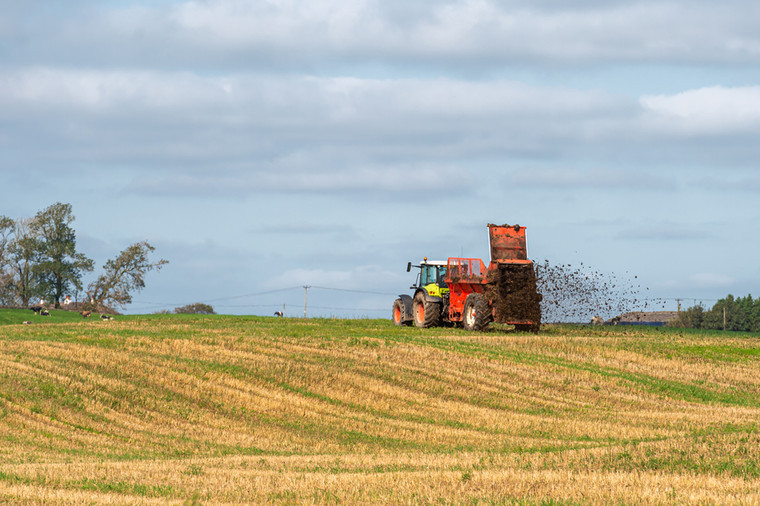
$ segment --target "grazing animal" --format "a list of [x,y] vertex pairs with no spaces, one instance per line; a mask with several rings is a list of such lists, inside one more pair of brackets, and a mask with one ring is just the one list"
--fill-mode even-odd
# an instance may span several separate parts
[[81,311],[80,314],[81,314],[83,318],[87,318],[91,316],[91,311]]
[[277,311],[273,313],[275,314],[274,315],[278,317],[283,317],[283,312],[281,311]]
[[104,314],[103,314],[99,317],[103,320],[112,320],[113,318],[112,316]]
[[50,316],[50,314],[48,310],[41,310],[40,313],[41,316]]
[[34,305],[36,306],[31,306],[29,309],[33,311],[34,313],[39,315],[43,308],[43,307],[39,305]]
[[23,321],[22,324],[27,325],[29,325],[33,323],[30,321]]

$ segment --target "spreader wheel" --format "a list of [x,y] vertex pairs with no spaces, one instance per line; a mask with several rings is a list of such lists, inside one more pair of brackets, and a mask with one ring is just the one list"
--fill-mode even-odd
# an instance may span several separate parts
[[492,311],[487,299],[483,294],[473,293],[466,298],[463,311],[463,326],[466,330],[475,331],[479,331],[485,329],[492,320]]

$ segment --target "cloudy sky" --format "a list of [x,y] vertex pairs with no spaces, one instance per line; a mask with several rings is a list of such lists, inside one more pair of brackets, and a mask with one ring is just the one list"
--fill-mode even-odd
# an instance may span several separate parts
[[109,0],[0,0],[0,215],[27,217],[58,201],[73,204],[79,249],[101,265],[132,242],[147,239],[170,264],[147,278],[148,286],[125,311],[142,314],[203,300],[223,313],[270,314],[284,304],[289,315],[303,315],[304,285],[309,285],[309,316],[389,316],[393,295],[406,291],[414,276],[405,272],[406,261],[453,256],[488,257],[487,222],[527,225],[530,258],[558,263],[583,263],[600,272],[636,275],[650,298],[664,298],[673,310],[677,299],[712,301],[729,293],[759,295],[760,151],[760,4],[743,0],[309,0]]

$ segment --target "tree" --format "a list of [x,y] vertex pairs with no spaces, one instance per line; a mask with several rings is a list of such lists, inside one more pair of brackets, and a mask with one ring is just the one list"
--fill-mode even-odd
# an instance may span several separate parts
[[169,261],[162,259],[152,263],[147,256],[156,249],[146,241],[133,244],[124,250],[115,258],[107,261],[104,267],[104,273],[88,286],[88,296],[95,305],[116,305],[123,306],[132,302],[131,292],[143,289],[145,285],[144,278],[146,273],[154,269],[158,270]]
[[27,218],[16,220],[13,225],[13,236],[7,247],[8,264],[11,278],[11,290],[13,303],[26,308],[33,297],[41,295],[38,271],[37,267],[39,260],[39,246],[40,240],[33,226],[33,219]]
[[0,269],[4,268],[7,263],[7,248],[9,243],[11,242],[15,224],[14,220],[5,216],[0,215]]
[[15,225],[15,221],[5,216],[0,216],[0,305],[8,305],[12,303],[14,298],[13,287],[14,287],[9,248],[12,243]]
[[694,328],[713,330],[749,331],[760,332],[760,299],[753,299],[751,295],[736,298],[730,294],[726,298],[718,300],[711,309],[705,310],[700,306],[691,307],[684,311],[680,312],[677,319],[673,321],[672,325],[677,327]]
[[216,314],[212,306],[208,304],[200,303],[191,304],[175,308],[173,313],[180,314]]
[[95,263],[83,254],[76,251],[76,235],[70,224],[75,220],[70,204],[56,203],[37,213],[30,226],[39,238],[39,262],[35,267],[43,293],[48,297],[53,299],[56,308],[60,308],[60,301],[63,296],[72,286],[78,289],[82,289],[81,277],[83,273],[92,271]]

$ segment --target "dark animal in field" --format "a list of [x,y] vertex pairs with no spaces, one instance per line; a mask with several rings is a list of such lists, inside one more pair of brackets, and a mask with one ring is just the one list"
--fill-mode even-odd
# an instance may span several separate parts
[[42,310],[41,312],[40,310],[40,315],[43,316],[50,316],[50,314],[48,310]]
[[281,311],[277,311],[273,313],[275,314],[274,315],[278,317],[283,317],[283,312]]
[[81,311],[80,313],[84,319],[90,317],[92,312],[90,311]]
[[34,313],[39,315],[43,308],[43,307],[39,305],[34,305],[36,306],[31,306],[29,309],[33,311]]
[[113,318],[112,316],[104,314],[103,314],[99,317],[103,320],[112,320]]

